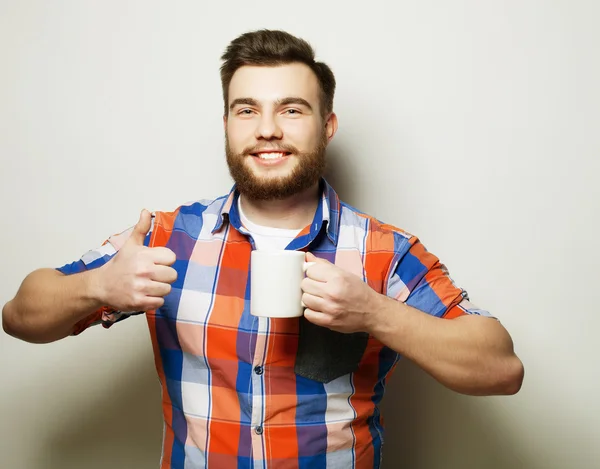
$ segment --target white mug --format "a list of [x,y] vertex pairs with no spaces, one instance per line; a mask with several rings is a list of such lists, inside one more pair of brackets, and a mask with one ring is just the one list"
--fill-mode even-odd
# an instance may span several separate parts
[[301,283],[307,268],[314,263],[305,263],[305,253],[300,251],[283,250],[273,251],[256,251],[251,251],[251,276],[250,313],[255,316],[277,318],[288,318],[301,317],[304,312],[304,306],[301,300],[302,296]]

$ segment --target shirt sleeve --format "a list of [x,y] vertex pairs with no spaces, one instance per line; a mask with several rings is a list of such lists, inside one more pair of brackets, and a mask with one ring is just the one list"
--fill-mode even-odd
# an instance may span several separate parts
[[436,317],[450,319],[466,315],[477,315],[489,317],[494,317],[487,311],[479,308],[469,301],[469,297],[467,291],[455,285],[445,265],[434,255],[427,250],[417,237],[411,237],[404,245],[404,249],[399,252],[388,280],[387,295],[419,310]]
[[[100,247],[90,250],[83,254],[79,260],[55,269],[66,275],[71,275],[98,268],[104,265],[114,257],[125,243],[133,231],[133,227],[131,227],[120,233],[110,236]],[[75,326],[72,335],[78,335],[89,327],[100,324],[105,328],[108,328],[114,324],[131,316],[143,313],[143,311],[128,312],[118,311],[108,306],[104,306],[78,322]],[[147,234],[144,241],[145,246],[149,245],[154,225],[155,214],[152,214],[152,222],[150,230]]]

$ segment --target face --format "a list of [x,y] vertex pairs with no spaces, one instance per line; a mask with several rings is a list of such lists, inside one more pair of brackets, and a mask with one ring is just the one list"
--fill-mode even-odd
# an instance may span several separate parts
[[323,119],[320,106],[320,88],[317,78],[308,66],[298,63],[274,67],[260,66],[245,66],[238,69],[233,76],[229,88],[229,112],[225,118],[226,152],[229,169],[239,191],[247,197],[258,200],[284,199],[304,191],[317,183],[325,168],[325,149],[337,129],[337,121],[334,114]]

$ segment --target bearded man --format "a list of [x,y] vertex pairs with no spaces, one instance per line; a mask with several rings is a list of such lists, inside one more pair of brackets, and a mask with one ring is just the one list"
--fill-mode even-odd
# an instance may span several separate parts
[[[490,313],[473,305],[465,291],[454,284],[445,266],[413,235],[372,218],[343,203],[323,177],[327,147],[335,135],[339,123],[333,109],[335,78],[328,65],[317,61],[309,43],[282,31],[263,30],[242,34],[227,46],[221,67],[227,163],[235,186],[223,197],[186,204],[169,213],[142,211],[138,223],[72,263],[56,269],[38,269],[26,277],[15,297],[3,307],[3,327],[10,334],[28,342],[43,343],[78,334],[95,323],[107,327],[143,312],[149,327],[162,394],[164,437],[160,468],[204,468],[217,469],[250,468],[370,469],[381,467],[383,428],[379,407],[388,377],[402,356],[413,361],[449,389],[470,395],[515,394],[522,384],[523,366],[514,352],[510,335]],[[249,313],[250,256],[253,250],[301,250],[311,264],[302,283],[304,316],[296,319],[255,317]]]

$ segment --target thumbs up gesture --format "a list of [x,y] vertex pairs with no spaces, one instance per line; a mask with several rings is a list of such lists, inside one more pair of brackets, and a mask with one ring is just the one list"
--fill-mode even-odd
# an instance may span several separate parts
[[163,305],[165,296],[171,292],[171,285],[177,278],[177,271],[171,267],[176,259],[175,253],[170,249],[163,247],[151,248],[144,246],[144,240],[151,226],[151,214],[147,210],[143,210],[138,221],[126,242],[111,260],[98,269],[97,283],[98,295],[102,303],[119,311],[128,312],[153,310]]

